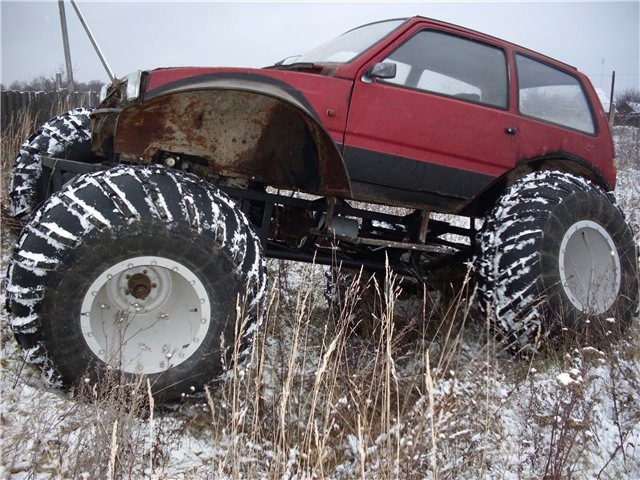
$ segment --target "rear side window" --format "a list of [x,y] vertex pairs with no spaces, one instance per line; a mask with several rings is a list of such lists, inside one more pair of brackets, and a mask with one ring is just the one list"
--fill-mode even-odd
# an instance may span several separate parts
[[418,32],[383,61],[397,64],[397,74],[395,78],[384,80],[390,83],[457,98],[468,101],[503,108],[507,108],[507,70],[505,54],[501,49],[452,35],[430,30]]
[[590,134],[595,134],[595,127],[588,101],[579,81],[574,77],[560,70],[525,56],[516,54],[516,63],[518,76],[519,98],[519,110],[524,115],[570,128]]

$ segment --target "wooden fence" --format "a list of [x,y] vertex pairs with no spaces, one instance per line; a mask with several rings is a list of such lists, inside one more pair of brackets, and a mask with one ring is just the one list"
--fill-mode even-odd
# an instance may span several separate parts
[[20,115],[27,115],[33,119],[34,126],[38,126],[45,122],[52,117],[65,111],[78,107],[95,107],[99,102],[99,92],[69,92],[65,91],[47,92],[30,92],[8,91],[3,90],[0,94],[0,124],[3,130],[10,127],[14,120],[18,119]]

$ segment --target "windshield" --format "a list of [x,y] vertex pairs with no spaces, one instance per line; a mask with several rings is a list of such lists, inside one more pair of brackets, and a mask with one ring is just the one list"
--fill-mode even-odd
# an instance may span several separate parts
[[369,24],[349,31],[337,38],[311,51],[300,56],[287,58],[283,63],[285,65],[296,63],[346,63],[354,59],[387,35],[405,21],[405,19],[397,19]]

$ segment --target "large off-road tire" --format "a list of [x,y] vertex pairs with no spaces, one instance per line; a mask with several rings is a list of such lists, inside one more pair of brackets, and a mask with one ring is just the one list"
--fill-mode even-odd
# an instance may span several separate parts
[[52,118],[31,135],[21,146],[10,175],[9,190],[9,214],[22,224],[30,214],[44,200],[42,188],[40,182],[42,175],[42,156],[48,156],[86,162],[94,161],[91,149],[90,114],[93,109],[83,108],[77,108],[62,115]]
[[547,340],[566,338],[597,340],[627,328],[638,308],[638,272],[636,248],[631,231],[612,196],[590,182],[574,175],[553,171],[531,173],[517,181],[508,189],[488,216],[479,235],[476,271],[480,310],[489,318],[498,336],[515,352],[532,353]]
[[[83,176],[49,199],[25,227],[18,241],[8,273],[7,302],[11,326],[28,362],[39,364],[53,383],[74,384],[86,378],[97,380],[106,369],[126,376],[146,375],[159,399],[169,400],[205,384],[220,375],[235,346],[237,352],[246,346],[255,327],[257,305],[266,287],[266,273],[260,242],[245,216],[227,196],[205,181],[195,176],[159,167],[119,167]],[[237,306],[245,305],[249,321],[242,322],[243,330],[236,329]]]

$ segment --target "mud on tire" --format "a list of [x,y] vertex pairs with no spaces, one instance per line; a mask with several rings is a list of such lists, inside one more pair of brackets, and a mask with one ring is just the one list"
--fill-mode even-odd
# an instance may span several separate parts
[[[255,328],[256,306],[266,287],[266,272],[259,240],[244,215],[228,197],[206,182],[192,175],[157,167],[121,167],[85,175],[50,198],[25,227],[18,241],[8,273],[7,292],[11,326],[27,361],[38,364],[53,383],[73,384],[86,377],[97,379],[106,366],[126,376],[141,374],[149,377],[155,393],[165,401],[203,385],[220,374],[236,339],[245,346]],[[245,299],[250,316],[239,339],[235,333],[237,298]]]
[[489,318],[497,335],[513,352],[533,352],[546,341],[566,337],[593,340],[627,328],[638,308],[638,284],[637,255],[632,233],[612,196],[586,180],[567,173],[543,171],[530,174],[514,183],[502,197],[486,219],[478,238],[478,255],[475,272],[481,312]]
[[9,190],[9,213],[15,219],[23,222],[28,216],[43,200],[40,182],[42,171],[41,156],[48,156],[86,162],[92,161],[90,123],[89,116],[93,109],[78,108],[56,117],[52,118],[29,137],[21,146],[10,175]]

